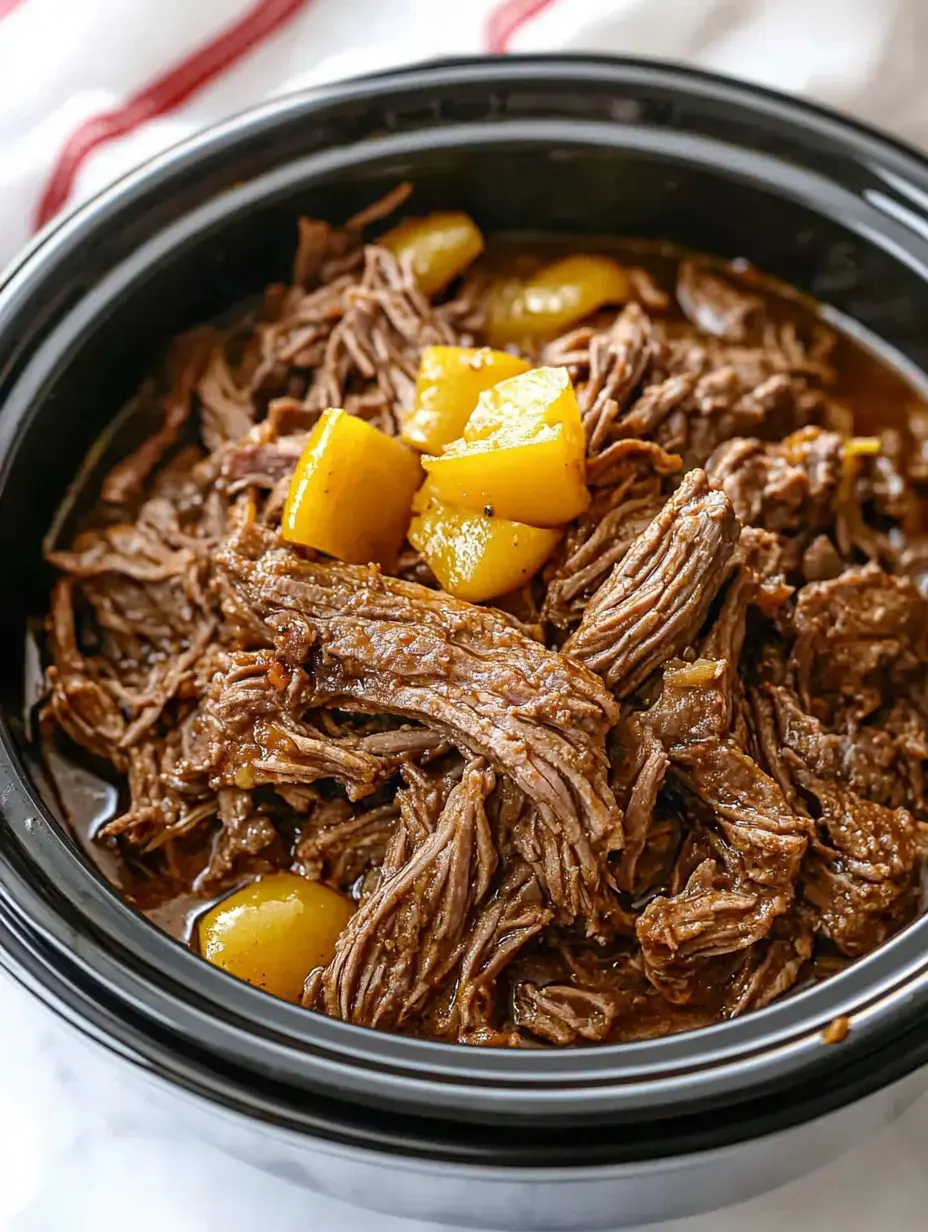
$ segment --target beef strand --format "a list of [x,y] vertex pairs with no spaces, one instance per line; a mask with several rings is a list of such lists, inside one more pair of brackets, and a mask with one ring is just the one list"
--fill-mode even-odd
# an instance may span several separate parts
[[[465,949],[467,924],[471,908],[484,902],[498,861],[484,806],[494,783],[493,774],[477,761],[466,769],[460,784],[452,789],[437,818],[430,817],[428,807],[412,819],[404,819],[404,833],[395,846],[405,848],[401,856],[394,850],[391,868],[385,860],[382,883],[353,916],[338,941],[335,956],[327,968],[311,973],[307,982],[303,1003],[313,1006],[317,999],[328,1015],[366,1026],[395,1028],[423,1010],[427,1001],[457,969]],[[415,808],[416,796],[399,793],[401,814]]]
[[[399,714],[428,723],[470,752],[487,758],[500,773],[507,774],[533,804],[543,825],[572,852],[579,870],[582,913],[590,915],[602,875],[598,853],[622,848],[621,816],[607,783],[605,737],[616,716],[615,706],[597,679],[579,664],[524,636],[498,612],[474,607],[418,585],[382,575],[378,569],[307,561],[252,528],[229,540],[216,560],[228,584],[232,614],[253,628],[260,623],[286,663],[305,666],[315,704],[347,706],[371,712]],[[573,909],[574,901],[557,904]]]
[[588,603],[581,624],[564,645],[564,654],[598,673],[619,698],[630,694],[657,668],[686,646],[696,636],[725,577],[738,535],[738,524],[727,496],[710,490],[703,471],[690,471],[661,512],[635,540],[624,557]]
[[649,978],[672,1000],[699,1001],[706,979],[705,967],[710,960],[742,950],[767,937],[778,918],[792,909],[799,868],[807,846],[808,821],[797,815],[779,783],[764,771],[740,744],[733,723],[736,712],[735,688],[748,611],[761,586],[751,567],[743,564],[732,581],[716,622],[702,643],[701,656],[692,663],[668,664],[664,670],[662,695],[645,719],[666,750],[681,785],[692,798],[696,815],[702,814],[701,857],[677,894],[652,900],[639,918],[637,929]]

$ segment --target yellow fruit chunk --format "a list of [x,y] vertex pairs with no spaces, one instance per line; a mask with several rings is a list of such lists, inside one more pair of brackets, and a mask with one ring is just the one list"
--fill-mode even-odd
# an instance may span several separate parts
[[558,526],[575,518],[589,506],[589,494],[585,484],[585,437],[577,400],[566,368],[538,368],[503,381],[481,395],[461,437],[447,446],[441,456],[422,457],[435,498],[447,504],[539,527]]
[[549,556],[560,538],[560,531],[538,528],[501,518],[472,513],[431,500],[423,511],[413,518],[408,537],[411,544],[421,553],[444,590],[459,598],[476,603],[508,593],[529,580]]
[[408,526],[412,498],[422,478],[419,457],[400,442],[362,420],[339,409],[329,409],[315,425],[293,475],[283,513],[281,532],[286,540],[308,546],[353,564],[376,562],[388,568],[394,565]]
[[327,965],[333,958],[336,940],[353,913],[353,904],[342,893],[289,872],[272,873],[233,893],[210,910],[198,924],[199,948],[204,958],[238,978],[286,1000],[299,1001],[306,975],[315,967]]
[[433,296],[442,290],[480,255],[484,247],[483,235],[472,219],[463,212],[436,212],[420,218],[408,218],[383,235],[377,242],[392,252],[399,260],[410,260],[417,283],[425,296]]
[[500,346],[521,341],[555,336],[606,305],[626,302],[632,295],[627,271],[609,257],[594,255],[574,255],[546,264],[522,284],[504,283],[489,298],[487,306],[487,336],[493,345]]
[[416,403],[402,430],[401,436],[406,443],[424,452],[436,454],[449,442],[460,436],[480,394],[500,381],[529,370],[531,364],[522,358],[488,348],[467,348],[451,346],[431,346],[423,349],[416,386]]

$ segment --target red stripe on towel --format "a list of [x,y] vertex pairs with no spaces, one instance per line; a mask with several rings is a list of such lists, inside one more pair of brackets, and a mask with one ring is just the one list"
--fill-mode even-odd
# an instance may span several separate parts
[[508,51],[513,36],[526,24],[552,4],[555,0],[507,0],[489,13],[485,29],[485,49],[492,54],[502,54]]
[[7,16],[24,3],[24,0],[0,0],[0,20]]
[[102,145],[128,134],[150,121],[171,112],[234,66],[259,44],[281,30],[310,0],[258,0],[239,20],[202,45],[115,110],[92,117],[79,126],[64,145],[37,207],[34,221],[36,230],[49,221],[67,202],[81,167],[90,154]]

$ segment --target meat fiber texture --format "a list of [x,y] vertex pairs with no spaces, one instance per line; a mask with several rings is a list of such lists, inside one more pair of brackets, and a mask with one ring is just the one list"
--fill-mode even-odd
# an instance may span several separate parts
[[279,537],[282,502],[309,429],[333,403],[394,435],[410,405],[422,347],[482,341],[481,279],[468,277],[431,303],[389,252],[367,239],[409,195],[403,187],[342,226],[302,219],[292,279],[234,324],[186,334],[137,400],[153,429],[102,480],[94,517],[48,557],[60,574],[50,600],[44,734],[119,779],[124,804],[97,837],[122,864],[137,902],[188,894],[210,899],[268,870],[284,867],[340,887],[358,903],[329,966],[306,973],[305,1006],[357,1024],[476,1044],[531,1047],[642,1038],[701,1025],[768,1004],[801,980],[839,967],[879,945],[916,912],[928,740],[923,541],[911,522],[928,470],[921,448],[854,452],[835,390],[835,338],[822,324],[773,316],[756,286],[696,258],[680,263],[674,287],[637,272],[630,303],[538,348],[528,359],[566,366],[576,386],[588,444],[591,508],[571,524],[541,576],[496,607],[471,605],[441,592],[423,559],[407,550],[394,576],[290,546]]

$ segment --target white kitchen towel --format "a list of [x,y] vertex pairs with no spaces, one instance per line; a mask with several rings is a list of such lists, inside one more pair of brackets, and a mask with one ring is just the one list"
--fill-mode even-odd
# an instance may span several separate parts
[[840,106],[918,143],[928,144],[928,81],[922,67],[928,44],[928,2],[917,0],[461,0],[131,0],[0,0],[0,267],[59,209],[74,203],[184,136],[266,98],[348,75],[441,55],[535,50],[608,51],[672,59],[763,82]]

